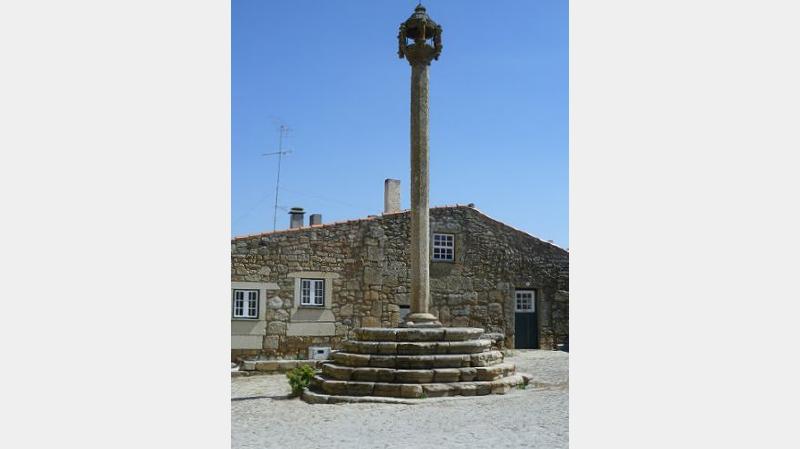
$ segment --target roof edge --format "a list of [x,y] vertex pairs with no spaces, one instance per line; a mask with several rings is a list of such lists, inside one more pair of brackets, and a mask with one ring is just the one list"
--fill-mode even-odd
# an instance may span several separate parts
[[[325,228],[325,227],[360,222],[376,220],[386,217],[409,213],[411,209],[406,209],[401,211],[355,219],[338,221],[317,225],[294,228],[235,236],[231,238],[231,242],[239,240],[258,237],[277,235],[302,231]],[[431,210],[440,209],[452,209],[459,208],[470,209],[484,217],[509,229],[559,249],[568,253],[566,249],[548,241],[496,219],[490,216],[473,205],[454,204],[454,205],[435,206],[430,208]]]
[[503,222],[492,217],[480,210],[475,207],[471,207],[469,208],[486,218],[503,226],[513,231],[523,234],[528,237],[535,239],[543,243],[548,244],[568,253],[569,251],[549,241],[543,239],[534,235]]

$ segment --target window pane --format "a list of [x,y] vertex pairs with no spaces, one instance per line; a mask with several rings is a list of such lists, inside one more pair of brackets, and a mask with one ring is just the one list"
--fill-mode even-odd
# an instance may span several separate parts
[[315,282],[315,294],[314,301],[315,305],[322,305],[324,302],[324,281],[320,280]]
[[244,314],[244,291],[238,290],[234,290],[234,300],[233,309],[234,307],[233,313],[234,317],[242,317]]
[[310,304],[310,281],[308,280],[302,280],[301,283],[301,304],[305,305]]
[[232,316],[238,318],[257,318],[258,314],[258,304],[259,292],[256,290],[234,290],[233,293]]
[[433,234],[433,260],[454,260],[454,255],[453,249],[454,247],[454,236],[449,234]]
[[519,291],[515,292],[517,307],[517,311],[534,312],[535,310],[535,306],[536,290],[528,290],[526,291]]
[[257,292],[251,292],[248,303],[248,315],[251,317],[257,317],[257,306],[258,308]]

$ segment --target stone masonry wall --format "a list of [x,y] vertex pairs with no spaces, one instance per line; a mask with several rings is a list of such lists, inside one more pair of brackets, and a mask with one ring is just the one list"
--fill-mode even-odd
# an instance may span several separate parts
[[[232,239],[232,281],[276,282],[280,289],[267,292],[267,329],[262,350],[233,350],[232,358],[255,356],[305,358],[309,345],[323,345],[338,349],[357,327],[396,327],[400,321],[400,305],[409,305],[409,213],[403,212],[378,217]],[[536,305],[540,347],[546,349],[566,339],[568,332],[568,253],[562,249],[498,222],[469,206],[431,208],[431,231],[455,234],[455,262],[431,262],[431,310],[445,326],[473,326],[505,334],[507,347],[513,347],[514,325],[514,289],[536,289],[538,297]],[[294,282],[286,274],[298,271],[338,272],[340,278],[332,280],[332,311],[336,320],[334,337],[287,337],[286,332],[294,297]]]

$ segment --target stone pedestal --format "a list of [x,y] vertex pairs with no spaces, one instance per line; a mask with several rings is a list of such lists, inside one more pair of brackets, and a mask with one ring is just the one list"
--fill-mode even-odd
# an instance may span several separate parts
[[314,377],[311,387],[302,395],[306,401],[316,403],[359,402],[397,402],[398,397],[408,403],[429,397],[505,394],[514,386],[527,384],[531,378],[528,374],[516,373],[514,364],[504,362],[502,352],[491,349],[491,340],[479,339],[483,332],[480,328],[437,328],[360,328],[355,331],[357,339],[344,342],[344,350],[333,353],[332,360],[323,363],[321,373]]

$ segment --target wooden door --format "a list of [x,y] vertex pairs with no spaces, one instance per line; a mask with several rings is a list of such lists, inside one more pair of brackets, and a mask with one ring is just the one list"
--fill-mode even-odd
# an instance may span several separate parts
[[536,315],[536,290],[516,290],[515,295],[515,348],[519,349],[528,348],[534,349],[539,348],[538,339],[538,329]]

